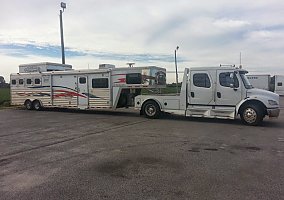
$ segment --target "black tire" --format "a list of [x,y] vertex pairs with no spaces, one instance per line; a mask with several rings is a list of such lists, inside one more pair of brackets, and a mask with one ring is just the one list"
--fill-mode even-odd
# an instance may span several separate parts
[[42,105],[41,105],[40,101],[36,100],[34,100],[32,104],[34,109],[38,111],[42,109]]
[[242,110],[240,114],[242,122],[247,125],[256,126],[261,124],[265,115],[264,114],[264,110],[261,106],[257,105],[249,104],[250,105],[246,105]]
[[31,101],[30,100],[26,100],[24,104],[25,108],[28,110],[33,110],[33,105]]
[[154,101],[148,101],[143,105],[142,110],[144,115],[148,118],[155,119],[153,118],[158,118],[160,116],[161,112],[159,105]]

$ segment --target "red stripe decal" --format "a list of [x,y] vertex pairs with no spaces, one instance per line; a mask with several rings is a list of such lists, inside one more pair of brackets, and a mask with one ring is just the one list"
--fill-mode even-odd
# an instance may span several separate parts
[[85,98],[87,98],[87,96],[74,92],[72,92],[64,90],[56,90],[53,92],[62,92],[59,94],[54,94],[53,96],[54,98],[65,97],[72,97],[77,96]]

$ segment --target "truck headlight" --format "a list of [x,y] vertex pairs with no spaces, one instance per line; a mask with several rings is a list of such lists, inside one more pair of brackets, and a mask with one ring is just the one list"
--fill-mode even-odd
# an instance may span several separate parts
[[269,105],[274,105],[272,106],[278,105],[278,102],[273,100],[268,100]]

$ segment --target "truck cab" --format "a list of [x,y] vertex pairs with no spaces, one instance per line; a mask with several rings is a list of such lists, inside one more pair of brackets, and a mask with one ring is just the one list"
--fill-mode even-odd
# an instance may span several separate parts
[[[246,76],[247,71],[245,70],[233,67],[215,67],[211,68],[208,67],[204,68],[197,68],[185,69],[181,90],[179,95],[140,95],[135,98],[135,107],[140,108],[141,112],[147,116],[145,117],[155,118],[162,112],[166,112],[188,116],[195,117],[222,118],[229,119],[234,119],[239,115],[244,123],[248,125],[256,125],[260,124],[265,116],[274,117],[278,117],[280,111],[279,106],[279,95],[268,91],[253,88],[249,82]],[[152,107],[148,105],[152,103]],[[153,110],[157,112],[153,114]]]

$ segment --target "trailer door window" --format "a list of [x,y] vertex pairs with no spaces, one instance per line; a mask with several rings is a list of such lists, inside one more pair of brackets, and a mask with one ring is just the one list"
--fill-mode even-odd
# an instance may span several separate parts
[[38,85],[41,83],[40,79],[38,78],[35,79],[35,84]]
[[193,82],[194,86],[199,87],[210,88],[211,86],[210,80],[208,74],[204,73],[197,73],[193,75]]
[[31,85],[32,81],[31,79],[26,79],[26,83],[27,85]]
[[108,88],[109,86],[108,82],[108,78],[95,78],[97,79],[92,79],[92,88]]
[[141,84],[142,82],[142,78],[141,73],[129,73],[131,74],[126,74],[126,83],[129,84]]
[[19,79],[19,85],[23,85],[24,81],[23,79]]
[[80,77],[79,80],[80,85],[81,84],[85,84],[86,82],[86,77]]
[[11,81],[12,85],[16,85],[16,80],[14,79]]
[[233,86],[237,88],[239,87],[239,82],[236,76],[234,75],[232,78],[231,73],[233,72],[223,72],[225,73],[220,73],[219,76],[219,81],[220,85],[226,87],[230,87],[231,84],[235,85]]

